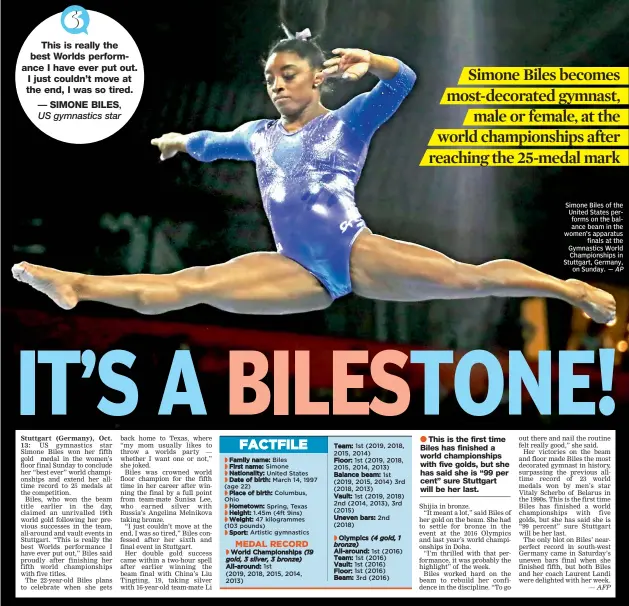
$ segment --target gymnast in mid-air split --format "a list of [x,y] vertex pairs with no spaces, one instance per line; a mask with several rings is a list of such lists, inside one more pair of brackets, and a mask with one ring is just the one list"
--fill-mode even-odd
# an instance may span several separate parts
[[[483,297],[546,297],[559,299],[579,308],[595,321],[604,324],[616,317],[614,296],[579,280],[555,278],[514,260],[497,260],[477,265],[459,262],[426,247],[375,235],[366,225],[355,204],[355,188],[365,162],[369,145],[378,128],[391,118],[416,83],[414,71],[398,59],[352,48],[336,48],[328,61],[312,35],[321,33],[326,13],[314,12],[311,23],[295,23],[294,9],[302,11],[308,0],[280,1],[280,21],[287,37],[272,46],[264,67],[267,91],[280,117],[276,119],[260,119],[246,123],[231,132],[200,131],[189,134],[168,133],[151,141],[164,161],[182,152],[203,163],[224,159],[254,162],[264,207],[275,240],[276,252],[253,252],[218,265],[195,267],[164,275],[149,274],[100,276],[61,271],[24,262],[13,266],[13,276],[49,296],[60,308],[72,309],[81,301],[101,302],[147,314],[158,314],[205,303],[226,311],[244,314],[289,314],[325,309],[336,299],[352,293],[377,300],[414,302],[438,299],[463,299]],[[321,103],[321,91],[330,79],[353,82],[370,72],[380,80],[370,92],[360,94],[338,109],[330,110]],[[325,10],[324,2],[318,1],[316,11]]]

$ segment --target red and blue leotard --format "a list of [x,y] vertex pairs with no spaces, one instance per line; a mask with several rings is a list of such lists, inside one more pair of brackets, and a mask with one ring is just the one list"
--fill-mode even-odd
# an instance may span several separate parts
[[377,129],[394,114],[415,83],[416,74],[398,59],[399,70],[392,79],[382,80],[369,92],[358,95],[340,108],[314,118],[298,131],[289,134],[278,120],[263,119],[249,122],[230,132],[199,131],[188,136],[186,150],[196,160],[207,162],[223,159],[254,161],[265,212],[268,217],[278,252],[302,265],[320,281],[334,300],[352,291],[349,266],[351,248],[357,236],[366,225],[355,204],[355,188],[365,162],[370,142]]

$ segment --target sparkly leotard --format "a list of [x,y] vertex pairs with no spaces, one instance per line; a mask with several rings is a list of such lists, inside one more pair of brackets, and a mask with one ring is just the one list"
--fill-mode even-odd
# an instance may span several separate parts
[[199,131],[188,136],[186,148],[191,157],[204,162],[225,159],[254,161],[265,211],[270,223],[277,251],[303,266],[321,282],[334,300],[352,291],[349,265],[351,248],[360,231],[366,226],[356,206],[354,198],[355,188],[365,162],[370,142],[377,129],[394,114],[415,83],[416,74],[398,59],[399,70],[392,79],[380,81],[370,92],[359,95],[337,110],[316,117],[296,132],[288,133],[279,120],[264,119],[246,123],[232,132]]

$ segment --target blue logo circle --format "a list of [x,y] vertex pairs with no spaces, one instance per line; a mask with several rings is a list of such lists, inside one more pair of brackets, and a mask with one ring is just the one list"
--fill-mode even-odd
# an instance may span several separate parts
[[90,20],[88,12],[83,7],[76,5],[72,5],[64,10],[61,16],[61,23],[63,28],[70,34],[88,33],[87,29]]

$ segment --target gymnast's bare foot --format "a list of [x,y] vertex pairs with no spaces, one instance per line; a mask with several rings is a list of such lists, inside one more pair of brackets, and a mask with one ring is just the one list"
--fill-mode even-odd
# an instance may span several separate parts
[[614,298],[610,293],[592,286],[579,280],[570,279],[566,281],[571,284],[579,294],[575,304],[580,308],[593,320],[598,323],[607,323],[614,319],[616,315],[616,303]]
[[74,288],[76,280],[76,274],[57,270],[24,262],[22,262],[13,266],[12,271],[13,277],[17,280],[28,284],[37,290],[47,295],[60,307],[67,310],[74,308],[78,302],[78,298]]

